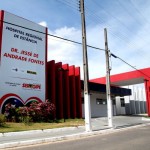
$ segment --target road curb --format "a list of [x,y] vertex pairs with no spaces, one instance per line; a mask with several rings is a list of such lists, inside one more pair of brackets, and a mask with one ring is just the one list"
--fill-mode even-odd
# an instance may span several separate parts
[[68,135],[60,136],[58,137],[44,138],[33,140],[29,140],[16,142],[12,142],[8,143],[0,144],[0,149],[8,148],[12,148],[24,146],[28,145],[28,146],[45,143],[49,143],[54,142],[66,140],[73,140],[82,138],[96,135],[100,135],[101,133],[101,135],[117,132],[126,130],[135,128],[139,127],[146,126],[150,125],[150,123],[145,123],[147,124],[142,124],[128,127],[122,128],[116,129],[118,128],[113,128],[102,130],[95,131],[89,132],[84,132],[76,134]]
[[46,133],[44,132],[49,133],[49,132],[53,133],[65,131],[67,130],[70,131],[77,129],[83,129],[86,127],[82,126],[77,126],[75,127],[65,127],[61,128],[49,129],[33,130],[27,131],[13,132],[4,133],[0,133],[0,137],[4,137],[5,135],[5,137],[10,136],[25,135],[33,134],[40,133]]
[[[56,141],[70,140],[77,139],[90,136],[100,134],[105,133],[108,131],[101,130],[101,131],[85,132],[79,133],[77,134],[67,135],[56,137],[44,138],[33,140],[20,141],[16,142],[12,142],[8,143],[0,144],[0,149],[8,148],[12,148],[24,146],[28,145],[28,146],[45,143],[58,142]],[[109,130],[114,130],[112,129],[106,129]]]

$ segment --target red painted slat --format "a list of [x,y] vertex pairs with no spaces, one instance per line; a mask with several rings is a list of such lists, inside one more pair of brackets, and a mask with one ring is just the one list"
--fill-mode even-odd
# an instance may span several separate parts
[[78,118],[82,118],[82,106],[81,91],[81,87],[80,72],[80,67],[76,67],[75,70],[75,79],[76,93],[76,114],[77,112],[76,117]]
[[[55,62],[53,59],[51,62],[50,60],[47,64],[47,86],[48,84],[47,89],[47,95],[49,100],[56,106],[56,95],[55,97],[56,93],[56,90],[55,85],[56,87],[55,83],[56,85],[55,80]],[[56,111],[54,114],[54,118],[56,118]]]
[[75,66],[73,65],[74,66],[70,66],[69,69],[69,81],[70,95],[70,106],[71,118],[76,118],[76,95],[75,80]]
[[62,67],[62,63],[60,62],[58,63],[56,63],[55,66],[56,80],[55,79],[56,83],[56,117],[59,119],[63,119],[63,92],[62,88],[63,90],[62,83],[62,73],[61,69]]
[[67,64],[65,64],[62,66],[63,70],[63,95],[64,109],[64,117],[66,118],[70,118],[70,101],[69,86],[69,65]]

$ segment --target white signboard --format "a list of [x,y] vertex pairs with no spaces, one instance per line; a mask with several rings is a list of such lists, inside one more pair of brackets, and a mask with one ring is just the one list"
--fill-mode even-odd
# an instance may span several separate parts
[[0,61],[0,103],[1,111],[4,104],[11,102],[12,104],[16,103],[16,105],[25,104],[32,100],[45,101],[45,96],[46,90],[45,81],[46,53],[47,49],[46,42],[47,38],[46,33],[47,29],[44,27],[22,18],[14,15],[4,11],[4,20],[2,29],[2,33],[0,53],[1,54]]

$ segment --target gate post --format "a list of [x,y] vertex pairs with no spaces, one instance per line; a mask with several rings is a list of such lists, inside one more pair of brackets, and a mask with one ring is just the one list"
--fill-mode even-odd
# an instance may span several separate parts
[[150,118],[150,81],[146,79],[144,81],[145,87],[146,97],[146,101],[147,103],[146,102],[147,106],[147,113]]

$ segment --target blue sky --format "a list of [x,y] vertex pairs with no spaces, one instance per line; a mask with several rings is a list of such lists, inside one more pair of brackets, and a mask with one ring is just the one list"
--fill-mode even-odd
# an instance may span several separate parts
[[[149,67],[150,61],[149,63],[150,55],[149,51],[150,35],[150,21],[149,17],[150,11],[150,0],[85,0],[86,26],[87,24],[87,43],[90,45],[101,48],[104,48],[104,28],[107,28],[108,36],[109,48],[111,52],[120,57],[138,69],[143,68]],[[5,10],[9,12],[48,27],[49,33],[73,40],[81,42],[81,20],[80,13],[78,10],[78,0],[12,0],[1,0],[0,9]],[[49,36],[48,47],[48,59],[51,60],[55,58],[56,62],[61,61],[64,63],[68,63],[72,65],[80,66],[82,71],[82,47],[78,45],[50,37]],[[105,76],[105,56],[104,52],[88,48],[89,70],[90,78],[94,78],[98,77]],[[111,58],[111,63],[112,67],[111,74],[114,74],[134,70],[116,58]]]

